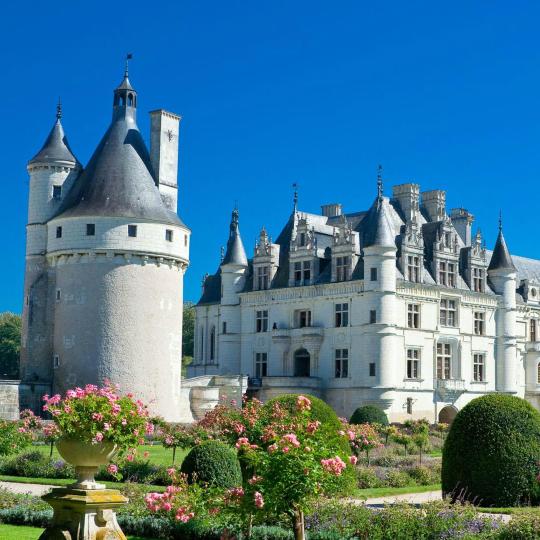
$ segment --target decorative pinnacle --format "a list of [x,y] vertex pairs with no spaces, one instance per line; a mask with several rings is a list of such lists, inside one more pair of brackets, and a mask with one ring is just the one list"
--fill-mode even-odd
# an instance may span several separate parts
[[60,120],[62,117],[62,108],[61,99],[59,96],[58,101],[58,103],[56,109],[56,116],[57,120]]
[[382,165],[379,164],[377,170],[377,196],[378,204],[382,203],[383,197],[383,190],[382,169],[383,171]]
[[499,214],[499,232],[502,232],[502,209],[500,209]]
[[130,61],[133,57],[133,55],[132,53],[128,53],[126,54],[125,73],[125,78],[127,78],[129,73],[129,59]]
[[298,200],[298,185],[296,182],[292,184],[293,190],[293,204],[294,212],[298,211],[297,210]]
[[224,246],[221,246],[220,251],[220,262],[224,262],[223,261],[225,257],[225,250]]

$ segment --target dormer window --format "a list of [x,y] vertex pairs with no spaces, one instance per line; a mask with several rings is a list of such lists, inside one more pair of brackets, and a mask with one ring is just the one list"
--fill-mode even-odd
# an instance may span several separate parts
[[54,185],[53,188],[52,196],[54,200],[58,200],[61,199],[62,191],[62,186],[56,185]]
[[302,261],[294,263],[294,277],[295,285],[308,285],[310,281],[311,277],[311,265],[310,261]]
[[264,290],[268,289],[269,283],[269,268],[266,266],[259,266],[256,270],[257,290]]
[[407,280],[418,283],[420,282],[420,257],[415,255],[407,255]]
[[299,244],[300,247],[304,247],[306,244],[306,235],[305,233],[301,233],[300,235]]
[[484,269],[474,267],[473,270],[473,291],[478,292],[485,292],[485,273]]
[[337,256],[336,259],[336,281],[347,281],[350,277],[350,256]]
[[443,261],[439,261],[439,284],[445,286],[452,287],[456,287],[456,264],[451,262]]
[[446,232],[444,238],[445,236],[445,245],[447,248],[451,248],[451,246],[452,236],[450,232]]

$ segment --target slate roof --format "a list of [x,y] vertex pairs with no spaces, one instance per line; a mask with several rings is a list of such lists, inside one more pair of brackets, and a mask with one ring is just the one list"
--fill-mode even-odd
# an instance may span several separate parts
[[232,214],[229,237],[227,244],[226,252],[221,265],[231,264],[243,266],[248,266],[248,261],[239,230],[238,219],[238,211],[236,208]]
[[60,119],[58,117],[43,146],[40,150],[29,162],[29,164],[40,163],[67,163],[73,165],[78,164],[78,161],[71,150]]
[[503,235],[502,228],[500,228],[499,232],[489,265],[487,270],[515,270],[515,267],[509,252]]

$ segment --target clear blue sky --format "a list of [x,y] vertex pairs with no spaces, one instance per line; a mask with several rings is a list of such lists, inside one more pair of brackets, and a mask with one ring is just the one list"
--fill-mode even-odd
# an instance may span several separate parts
[[210,1],[136,2],[10,2],[3,4],[0,31],[2,82],[0,86],[2,189],[1,201],[4,224],[0,310],[21,311],[27,193],[26,161],[39,149],[53,123],[58,95],[64,103],[64,126],[75,154],[85,164],[109,123],[113,88],[120,82],[125,52],[134,52],[130,79],[139,93],[139,128],[148,137],[148,110],[163,107],[181,115],[180,215],[193,230],[190,268],[186,275],[185,298],[198,299],[202,273],[216,270],[220,246],[226,242],[231,208],[238,199],[242,234],[249,257],[262,224],[275,237],[292,210],[291,182],[300,183],[300,209],[317,212],[321,203],[342,202],[348,212],[367,208],[375,195],[376,165],[382,162],[388,195],[391,183],[419,182],[422,189],[447,188],[448,207],[465,206],[474,214],[491,248],[496,236],[499,206],[503,209],[506,238],[513,253],[539,258],[540,88],[539,2],[502,2],[305,1],[239,2]]

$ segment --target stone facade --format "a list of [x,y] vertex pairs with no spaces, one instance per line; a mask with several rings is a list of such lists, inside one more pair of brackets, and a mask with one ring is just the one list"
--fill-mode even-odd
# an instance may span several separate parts
[[[263,228],[251,260],[225,258],[216,274],[205,277],[202,296],[196,310],[195,359],[188,372],[188,376],[239,374],[249,375],[250,391],[264,400],[284,392],[306,392],[322,397],[342,416],[349,417],[356,407],[369,403],[384,408],[392,421],[420,418],[448,420],[471,399],[489,392],[505,392],[524,397],[538,407],[540,403],[540,261],[509,255],[501,230],[493,253],[485,249],[480,233],[472,235],[473,216],[463,208],[446,212],[444,190],[421,193],[418,184],[395,185],[391,199],[383,196],[379,178],[379,193],[370,210],[343,214],[341,205],[324,205],[322,215],[300,212],[296,207],[274,243]],[[230,235],[227,251],[239,243]],[[234,233],[240,238],[237,224]]]

